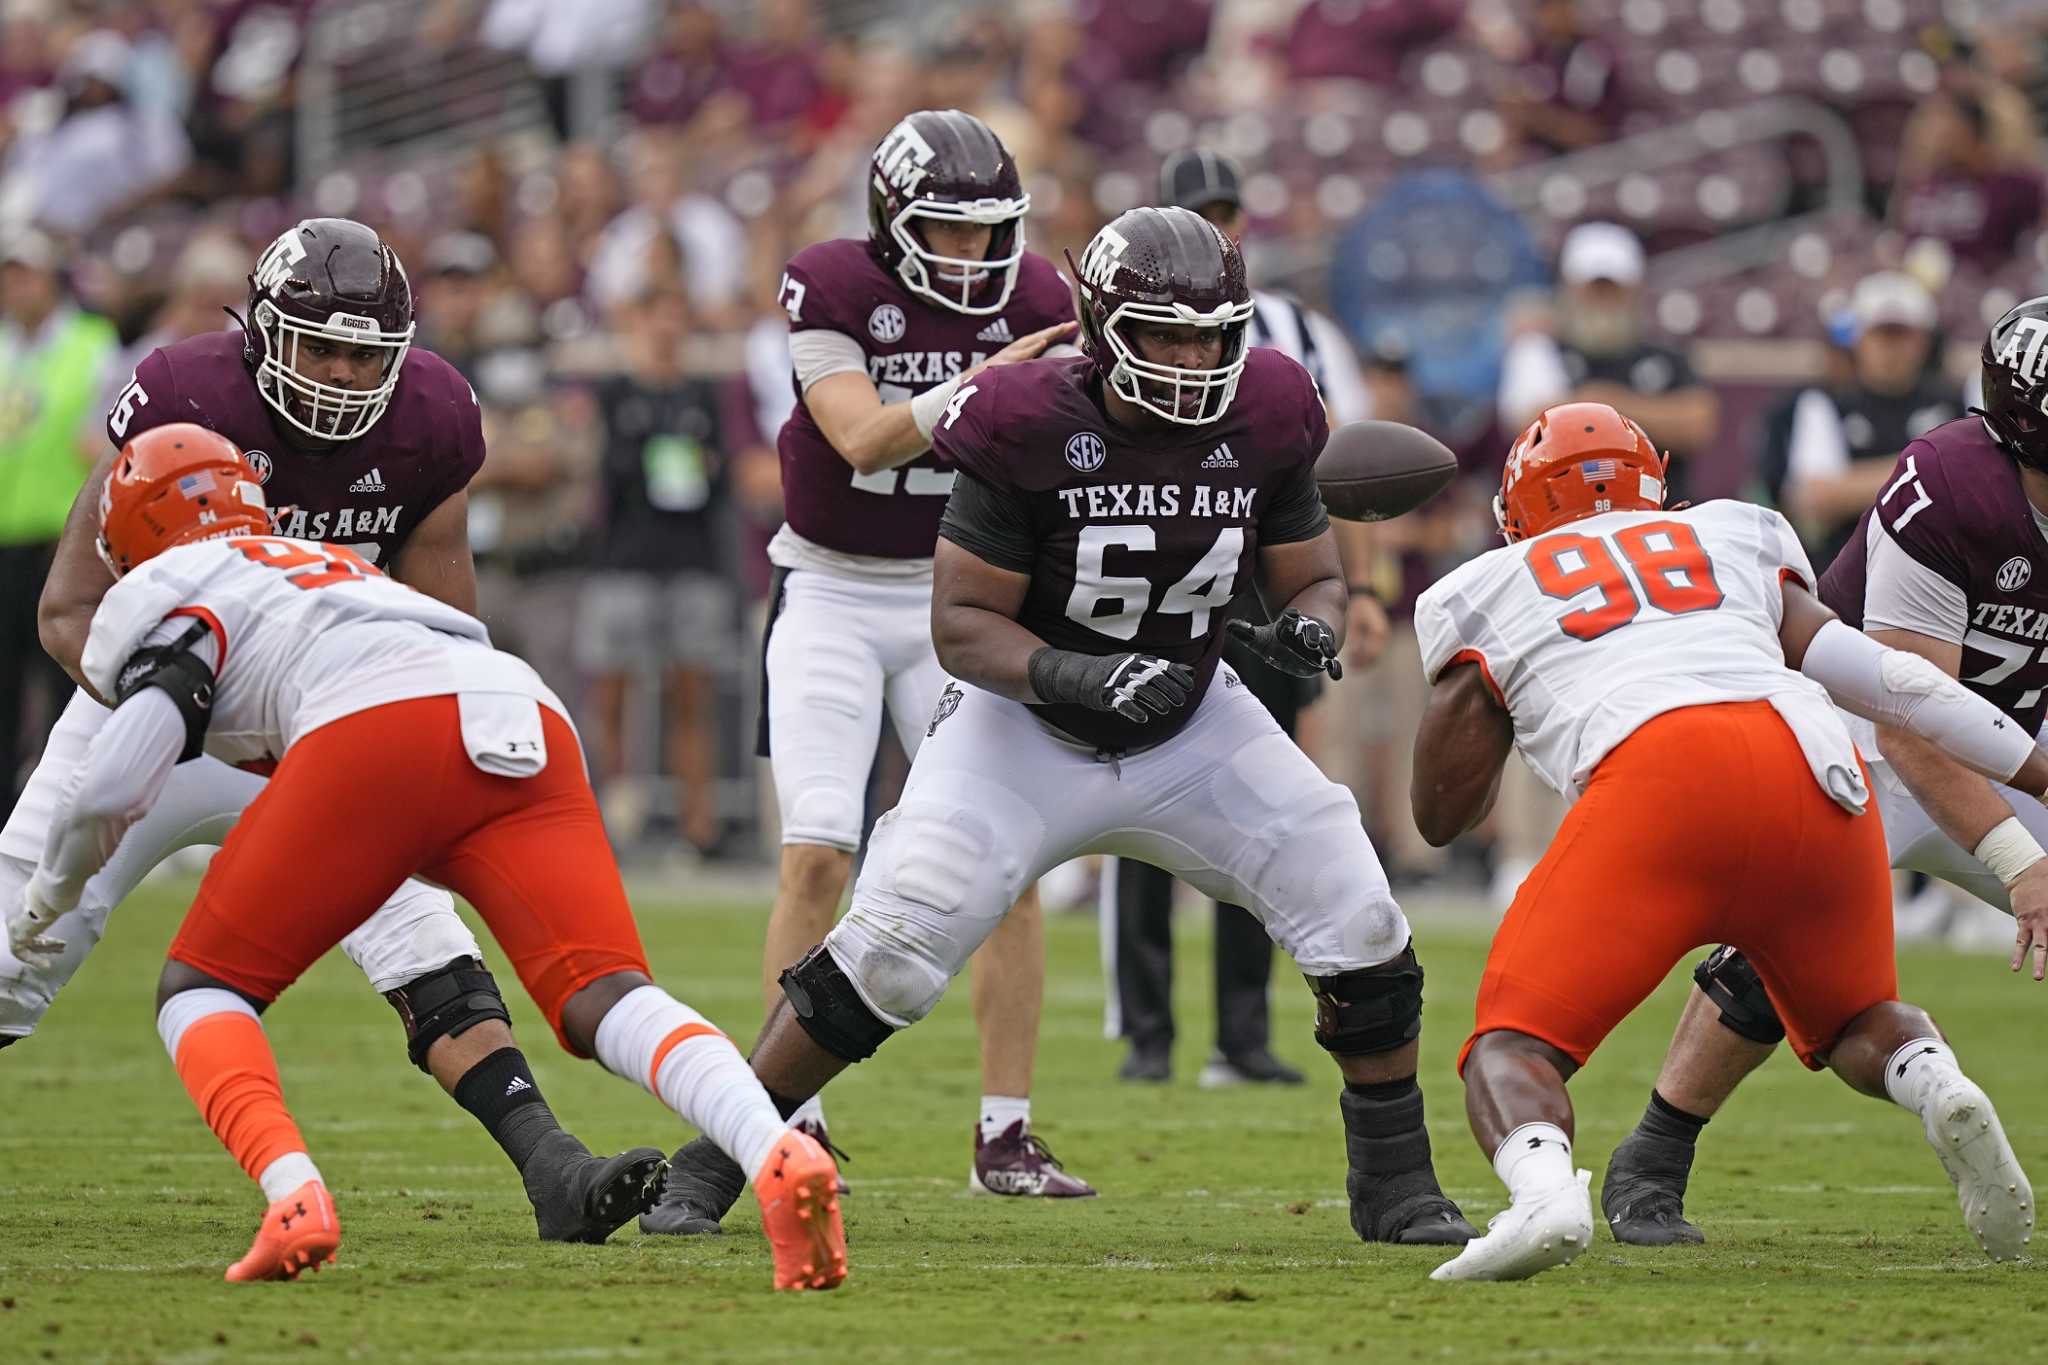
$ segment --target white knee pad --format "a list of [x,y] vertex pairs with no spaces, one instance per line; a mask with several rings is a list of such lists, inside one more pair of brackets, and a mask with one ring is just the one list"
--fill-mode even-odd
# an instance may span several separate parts
[[409,879],[366,921],[342,941],[342,948],[364,972],[375,990],[386,993],[456,959],[483,957],[478,941],[455,911],[448,891]]
[[1261,836],[1263,860],[1250,885],[1270,912],[1267,921],[1303,971],[1312,975],[1328,975],[1383,963],[1400,953],[1410,940],[1410,927],[1391,892],[1383,869],[1362,824],[1355,796],[1342,785],[1326,781],[1306,785],[1298,798]]
[[920,803],[897,808],[879,823],[849,911],[828,938],[834,956],[871,1010],[886,1022],[901,1028],[929,1014],[951,981],[1005,915],[1025,880],[1018,859],[1000,847],[993,822],[982,814],[955,806]]
[[863,796],[833,778],[814,776],[787,798],[782,815],[781,842],[785,844],[817,844],[850,852],[858,847],[863,813]]

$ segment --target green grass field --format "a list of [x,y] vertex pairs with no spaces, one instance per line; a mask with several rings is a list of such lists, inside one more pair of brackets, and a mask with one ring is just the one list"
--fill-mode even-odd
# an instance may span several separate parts
[[[1425,1278],[1443,1252],[1363,1247],[1347,1228],[1335,1073],[1312,1047],[1307,992],[1283,975],[1275,1005],[1279,1050],[1311,1069],[1310,1087],[1203,1093],[1192,1084],[1207,1042],[1206,943],[1190,919],[1180,945],[1183,1037],[1172,1087],[1127,1089],[1113,1080],[1120,1048],[1103,1040],[1093,921],[1055,918],[1036,1126],[1103,1198],[1065,1205],[969,1198],[965,1182],[978,1077],[966,990],[828,1092],[834,1135],[854,1153],[846,1211],[854,1275],[837,1294],[774,1296],[750,1198],[720,1238],[670,1242],[623,1230],[605,1247],[541,1246],[511,1167],[477,1126],[404,1062],[397,1020],[338,955],[321,965],[269,1015],[289,1097],[336,1196],[346,1234],[339,1265],[296,1285],[224,1286],[220,1271],[245,1248],[262,1200],[197,1119],[154,1037],[149,996],[184,889],[150,888],[117,917],[111,938],[33,1041],[0,1055],[0,1359],[205,1361],[256,1358],[507,1362],[537,1360],[1287,1360],[1336,1358],[1569,1361],[1717,1360],[2002,1361],[2039,1356],[2048,1325],[2048,1269],[1984,1264],[1964,1234],[1950,1191],[1909,1116],[1803,1072],[1781,1053],[1710,1128],[1691,1207],[1710,1245],[1655,1253],[1600,1241],[1576,1265],[1519,1285],[1438,1285]],[[1926,951],[1904,960],[1905,994],[1932,1007],[1997,1103],[2024,1162],[2048,1172],[2048,1104],[2035,1047],[2044,1000],[1994,959]],[[1453,1064],[1485,946],[1480,931],[1418,919],[1418,945],[1430,973],[1423,1076],[1443,1181],[1477,1223],[1499,1208],[1501,1191],[1466,1133]],[[743,1035],[755,1024],[759,905],[643,905],[643,932],[663,983]],[[649,1096],[559,1053],[522,996],[515,1018],[555,1110],[594,1147],[676,1143],[678,1129]],[[1575,1082],[1582,1162],[1596,1169],[1642,1108],[1681,996],[1675,977]]]

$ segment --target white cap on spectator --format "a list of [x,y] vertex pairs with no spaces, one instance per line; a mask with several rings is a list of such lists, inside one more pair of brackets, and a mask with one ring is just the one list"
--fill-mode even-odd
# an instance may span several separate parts
[[1606,279],[1628,287],[1639,285],[1644,278],[1645,260],[1643,248],[1634,234],[1620,225],[1604,222],[1589,222],[1574,227],[1565,238],[1560,252],[1558,269],[1561,280],[1570,286]]
[[1857,333],[1882,325],[1901,325],[1925,331],[1934,330],[1938,316],[1935,300],[1918,281],[1901,272],[1885,271],[1867,276],[1855,286],[1848,309]]
[[59,270],[60,262],[58,252],[54,242],[47,234],[33,227],[6,227],[0,224],[0,264],[19,264],[42,273],[51,273]]
[[100,29],[87,33],[78,40],[67,55],[62,68],[63,75],[69,80],[92,79],[121,90],[126,90],[133,51],[128,40],[115,30]]

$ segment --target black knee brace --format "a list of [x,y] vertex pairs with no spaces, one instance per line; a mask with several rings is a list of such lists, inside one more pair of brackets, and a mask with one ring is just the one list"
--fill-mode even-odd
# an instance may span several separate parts
[[483,1021],[498,1020],[510,1025],[510,1016],[493,978],[477,959],[463,957],[384,994],[400,1015],[408,1035],[408,1058],[423,1071],[430,1071],[425,1057],[433,1043],[441,1037],[456,1037]]
[[1773,1045],[1785,1039],[1785,1030],[1755,969],[1736,948],[1724,944],[1697,965],[1694,974],[1696,985],[1721,1011],[1720,1022],[1738,1035],[1757,1043]]
[[1376,1054],[1394,1050],[1419,1037],[1424,974],[1410,945],[1392,960],[1376,966],[1330,976],[1306,978],[1317,1000],[1316,1041],[1330,1053],[1344,1055]]
[[873,1014],[822,942],[780,975],[779,982],[803,1029],[820,1047],[847,1062],[860,1062],[871,1056],[896,1030]]

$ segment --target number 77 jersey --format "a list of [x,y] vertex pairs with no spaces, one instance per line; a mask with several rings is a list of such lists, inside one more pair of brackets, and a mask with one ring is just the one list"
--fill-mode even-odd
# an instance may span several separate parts
[[1818,726],[1840,728],[1823,689],[1786,666],[1779,637],[1783,581],[1789,576],[1812,588],[1814,574],[1790,525],[1774,510],[1734,501],[1714,501],[1687,510],[1607,512],[1489,552],[1452,572],[1420,596],[1415,618],[1426,674],[1433,681],[1454,664],[1474,663],[1513,719],[1517,743],[1532,770],[1558,791],[1575,799],[1601,758],[1656,715],[1690,706],[1768,700]]

